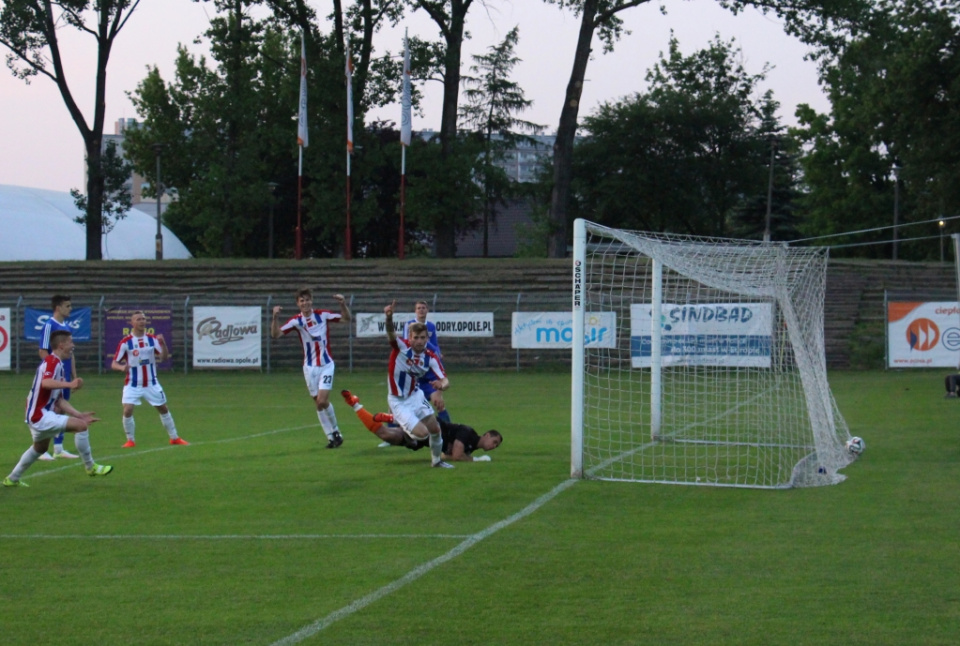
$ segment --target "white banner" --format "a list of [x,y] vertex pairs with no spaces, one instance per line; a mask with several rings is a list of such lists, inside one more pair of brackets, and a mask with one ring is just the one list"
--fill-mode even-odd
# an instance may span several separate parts
[[11,319],[10,308],[0,308],[0,370],[10,370],[11,366],[11,348],[13,335],[11,329]]
[[[438,337],[494,337],[494,318],[492,312],[430,312],[426,320],[435,324]],[[382,313],[357,313],[353,315],[356,322],[356,338],[386,336],[386,316]],[[416,318],[414,313],[395,313],[393,319],[395,332],[398,336],[402,336],[403,329],[406,323]]]
[[193,366],[197,368],[257,368],[261,366],[262,324],[262,311],[260,307],[193,307]]
[[[570,349],[573,338],[573,327],[572,314],[568,312],[514,312],[512,316],[512,349]],[[616,312],[587,312],[585,316],[584,336],[586,348],[617,348],[616,325]]]
[[[768,303],[677,304],[663,303],[662,308],[661,333],[662,343],[662,366],[694,365],[715,366],[766,367],[771,366],[772,306]],[[631,304],[631,355],[633,368],[646,368],[651,366],[652,334],[651,330],[652,304]]]
[[938,367],[957,368],[960,363],[960,310],[956,301],[941,302],[889,302],[887,306],[888,368],[915,368]]

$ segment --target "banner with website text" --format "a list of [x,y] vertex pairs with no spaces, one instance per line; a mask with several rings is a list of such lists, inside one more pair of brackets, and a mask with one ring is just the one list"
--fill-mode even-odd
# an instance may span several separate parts
[[[513,312],[512,319],[511,347],[517,349],[570,349],[573,341],[573,320],[571,312]],[[616,312],[586,312],[584,326],[585,348],[617,348]]]
[[217,368],[222,369],[257,368],[261,367],[262,347],[262,308],[258,306],[242,307],[199,307],[193,307],[193,367],[198,368]]
[[960,364],[960,308],[957,302],[887,302],[888,368],[916,368],[943,367],[958,368]]
[[[492,312],[430,312],[426,320],[435,324],[438,337],[494,337],[494,320]],[[353,315],[356,322],[356,338],[386,336],[386,319],[384,313],[357,313]],[[405,324],[415,319],[415,315],[411,313],[395,313],[393,319],[395,333],[401,337]]]

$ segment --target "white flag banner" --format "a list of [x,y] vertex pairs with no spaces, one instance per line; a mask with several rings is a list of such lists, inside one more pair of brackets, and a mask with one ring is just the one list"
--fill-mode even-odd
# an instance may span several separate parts
[[[492,312],[430,312],[427,320],[435,324],[438,337],[494,337],[494,320]],[[382,313],[357,313],[353,315],[356,322],[356,337],[361,338],[386,336],[386,316]],[[403,330],[407,322],[415,319],[415,315],[411,313],[395,313],[393,319],[394,329],[397,336],[402,336]]]
[[409,42],[405,32],[404,45],[404,58],[402,80],[402,107],[400,140],[403,145],[407,146],[411,145],[412,131],[411,102],[411,76]]
[[0,370],[11,370],[11,341],[12,337],[11,328],[11,317],[10,308],[0,308]]
[[307,110],[307,72],[305,54],[305,42],[304,35],[301,33],[300,86],[299,106],[298,119],[298,146],[308,147]]
[[345,65],[346,87],[347,113],[347,149],[348,153],[353,153],[353,122],[354,118],[352,92],[352,83],[353,65],[351,56],[349,40],[346,47],[346,61]]
[[198,368],[257,368],[261,367],[262,327],[262,308],[258,306],[252,307],[198,307],[193,307],[193,367]]
[[888,368],[917,368],[938,367],[957,368],[960,363],[960,309],[955,301],[941,302],[888,302],[887,310]]
[[[512,323],[511,347],[515,349],[570,349],[573,341],[573,320],[571,312],[513,312]],[[584,332],[586,348],[617,348],[616,312],[586,312]]]
[[[671,304],[663,303],[661,319],[661,354],[663,366],[695,365],[710,366],[771,367],[772,308],[769,303]],[[652,341],[652,305],[646,304],[631,304],[631,348],[632,368],[647,368],[651,366]]]

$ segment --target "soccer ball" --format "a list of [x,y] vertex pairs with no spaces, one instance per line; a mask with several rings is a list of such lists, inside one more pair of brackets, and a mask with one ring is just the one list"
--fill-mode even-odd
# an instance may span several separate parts
[[846,449],[851,453],[855,455],[858,455],[862,453],[865,447],[865,444],[862,438],[855,436],[847,440],[845,444]]

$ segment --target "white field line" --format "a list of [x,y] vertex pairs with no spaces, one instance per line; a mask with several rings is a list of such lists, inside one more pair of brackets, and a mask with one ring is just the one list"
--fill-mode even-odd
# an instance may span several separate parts
[[125,540],[129,539],[150,540],[193,541],[246,540],[263,540],[267,541],[333,539],[370,539],[374,540],[391,539],[463,539],[471,536],[463,534],[300,534],[278,535],[238,535],[234,534],[220,535],[188,535],[166,534],[153,535],[147,534],[56,535],[50,534],[0,534],[0,539],[74,540]]
[[437,567],[455,558],[478,543],[500,530],[532,514],[563,491],[575,484],[577,480],[570,479],[561,483],[520,511],[503,520],[498,522],[471,536],[449,551],[434,559],[415,568],[402,577],[302,628],[296,632],[275,642],[271,646],[286,646],[298,643],[313,636],[338,621],[345,618],[413,582]]

